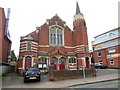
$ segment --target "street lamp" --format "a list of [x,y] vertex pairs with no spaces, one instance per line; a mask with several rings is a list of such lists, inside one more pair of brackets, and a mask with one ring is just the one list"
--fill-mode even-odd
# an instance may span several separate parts
[[81,57],[82,61],[83,73],[84,81],[86,81],[85,76],[85,57]]

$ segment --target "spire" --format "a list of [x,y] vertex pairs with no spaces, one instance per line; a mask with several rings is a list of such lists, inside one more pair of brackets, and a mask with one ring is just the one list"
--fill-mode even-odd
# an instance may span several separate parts
[[76,2],[76,14],[81,14],[78,2]]

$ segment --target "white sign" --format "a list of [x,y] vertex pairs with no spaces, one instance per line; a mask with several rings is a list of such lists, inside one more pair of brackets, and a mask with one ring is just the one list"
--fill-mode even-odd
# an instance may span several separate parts
[[48,66],[45,64],[43,64],[43,68],[46,68]]
[[116,31],[111,31],[107,33],[101,35],[95,38],[95,40],[94,44],[100,43],[106,41],[119,37],[117,29]]
[[38,68],[42,68],[42,64],[38,64]]

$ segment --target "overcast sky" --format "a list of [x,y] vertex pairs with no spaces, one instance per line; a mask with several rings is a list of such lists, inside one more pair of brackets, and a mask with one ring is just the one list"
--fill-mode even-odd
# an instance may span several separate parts
[[5,13],[7,13],[7,8],[11,8],[10,18],[9,23],[9,30],[11,35],[12,43],[12,50],[15,50],[15,54],[17,55],[19,54],[20,36],[22,36],[26,35],[30,33],[36,29],[36,26],[40,26],[46,22],[46,19],[50,19],[51,18],[56,14],[64,21],[66,21],[66,23],[72,30],[73,28],[73,17],[75,13],[76,9],[76,1],[78,1],[80,9],[80,10],[83,14],[86,22],[90,48],[91,50],[91,41],[93,41],[95,36],[96,36],[103,33],[118,27],[118,1],[120,0],[0,0],[0,7],[6,8],[5,9]]

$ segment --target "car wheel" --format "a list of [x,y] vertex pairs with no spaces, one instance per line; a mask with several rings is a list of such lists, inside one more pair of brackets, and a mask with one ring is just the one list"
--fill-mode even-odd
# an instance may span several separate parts
[[38,82],[40,82],[40,78],[39,77]]
[[24,83],[28,82],[26,81],[28,80],[24,79]]
[[98,69],[101,69],[101,67],[98,67]]

